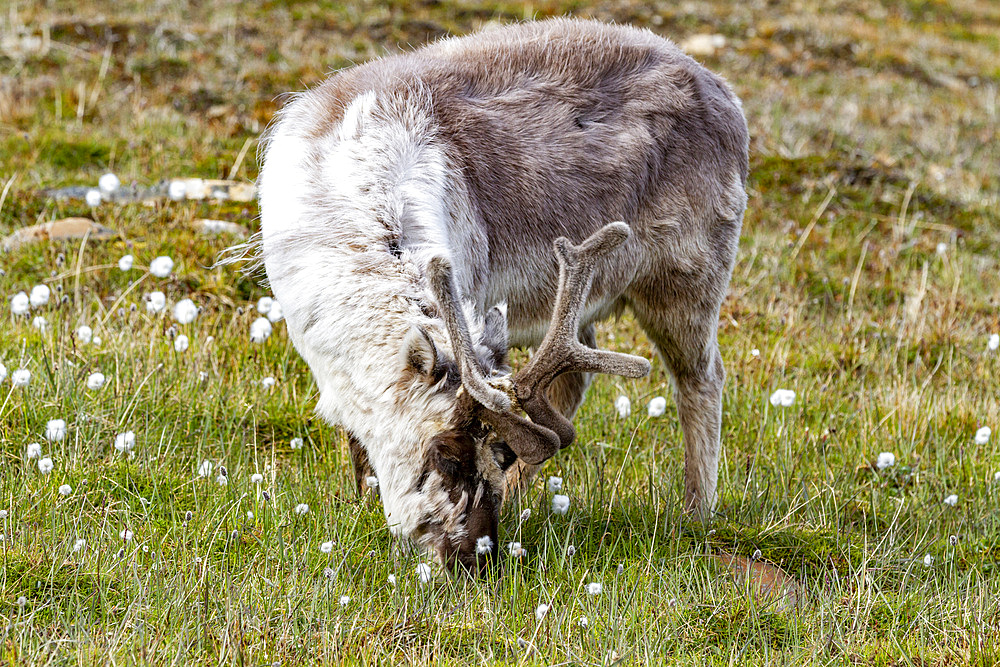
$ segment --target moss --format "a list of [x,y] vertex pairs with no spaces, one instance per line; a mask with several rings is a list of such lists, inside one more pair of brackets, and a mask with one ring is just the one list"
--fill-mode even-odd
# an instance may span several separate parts
[[830,527],[782,526],[777,527],[758,524],[746,526],[730,523],[716,525],[710,533],[700,526],[692,525],[685,529],[683,536],[693,542],[706,544],[711,551],[733,553],[750,557],[756,550],[760,550],[763,560],[777,565],[793,576],[803,575],[807,578],[820,578],[832,568],[840,572],[846,572],[861,562],[864,547],[849,535],[841,533]]
[[3,588],[0,592],[0,598],[6,606],[12,606],[19,597],[25,597],[31,610],[47,619],[56,618],[59,614],[58,610],[68,605],[79,609],[80,604],[92,605],[99,617],[111,613],[124,596],[120,583],[110,574],[99,575],[87,570],[72,560],[65,560],[55,565],[49,556],[39,557],[8,550],[3,557],[4,570],[2,578]]
[[110,160],[111,144],[92,138],[68,139],[55,137],[43,141],[39,155],[39,160],[61,170],[76,171],[86,170],[91,171],[98,168],[106,168]]
[[743,645],[748,652],[758,654],[771,650],[781,650],[793,646],[798,633],[794,627],[794,623],[786,614],[758,609],[745,600],[739,599],[725,602],[721,605],[702,604],[691,607],[681,612],[685,628],[677,638],[677,648],[682,647],[688,651],[692,649],[712,649],[725,642],[734,642]]

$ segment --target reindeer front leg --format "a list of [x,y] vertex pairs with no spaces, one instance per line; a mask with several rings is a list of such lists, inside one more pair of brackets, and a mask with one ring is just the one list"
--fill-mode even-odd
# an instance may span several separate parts
[[[369,459],[367,452],[363,446],[353,435],[348,435],[348,447],[354,471],[356,483],[356,487],[359,495],[363,495],[365,490],[370,488],[367,483],[367,477],[374,477],[374,472]],[[378,494],[377,489],[371,489],[373,494]]]

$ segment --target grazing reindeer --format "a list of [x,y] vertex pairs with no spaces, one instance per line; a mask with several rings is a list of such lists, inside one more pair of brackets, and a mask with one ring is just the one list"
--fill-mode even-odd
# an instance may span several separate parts
[[[529,473],[574,438],[571,420],[595,372],[641,377],[650,368],[646,359],[597,350],[593,323],[630,308],[672,374],[685,445],[685,506],[698,516],[709,517],[715,501],[724,372],[717,345],[717,316],[730,279],[746,202],[748,134],[739,101],[722,80],[649,31],[576,20],[550,20],[489,30],[341,71],[317,88],[300,94],[281,111],[266,143],[261,177],[262,255],[271,287],[284,308],[291,339],[312,370],[320,391],[317,412],[347,430],[357,479],[376,473],[387,519],[393,533],[411,539],[451,566],[479,569],[498,548],[498,517],[508,475]],[[513,376],[507,365],[508,346],[538,346],[527,366]]]

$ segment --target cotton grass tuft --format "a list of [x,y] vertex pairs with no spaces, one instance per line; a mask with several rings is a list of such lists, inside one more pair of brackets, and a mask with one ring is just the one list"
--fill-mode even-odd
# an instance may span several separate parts
[[877,456],[876,466],[878,470],[883,470],[895,465],[896,458],[893,452],[882,452]]
[[772,406],[779,407],[789,407],[794,404],[795,398],[795,391],[784,389],[778,389],[772,393],[769,400]]
[[14,387],[23,387],[28,385],[32,376],[31,372],[27,369],[22,368],[14,371],[11,375],[11,382]]
[[620,418],[624,419],[630,416],[631,412],[631,401],[626,395],[620,395],[615,402],[615,408]]
[[174,262],[170,256],[159,256],[150,263],[149,270],[154,276],[161,278],[168,278],[172,272],[174,266]]

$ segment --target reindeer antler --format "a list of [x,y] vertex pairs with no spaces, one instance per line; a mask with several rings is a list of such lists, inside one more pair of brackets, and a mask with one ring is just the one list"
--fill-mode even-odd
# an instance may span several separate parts
[[628,226],[620,221],[607,225],[590,236],[580,246],[574,246],[564,237],[557,238],[554,245],[559,266],[559,282],[550,328],[529,363],[512,378],[517,404],[530,417],[530,421],[501,406],[508,396],[486,379],[474,356],[472,344],[453,285],[449,263],[443,257],[432,260],[430,270],[432,287],[442,309],[462,372],[463,385],[484,408],[480,416],[500,434],[518,457],[530,464],[541,463],[572,442],[576,435],[572,423],[548,403],[547,389],[555,378],[566,372],[599,372],[637,378],[648,374],[651,364],[644,358],[621,353],[591,349],[581,344],[578,339],[580,315],[588,296],[597,263],[623,243],[631,235]]
[[590,348],[580,343],[578,337],[580,316],[589,293],[597,263],[627,240],[630,234],[628,226],[621,221],[607,225],[590,236],[580,246],[574,246],[564,237],[558,238],[554,243],[559,266],[559,284],[550,328],[528,364],[515,375],[514,380],[518,402],[534,423],[542,425],[558,434],[561,448],[572,443],[575,433],[572,423],[549,403],[546,389],[556,377],[567,372],[595,372],[637,378],[647,375],[651,367],[647,359],[627,354]]
[[491,385],[487,379],[475,355],[473,345],[453,280],[451,264],[447,258],[438,255],[430,261],[428,268],[431,288],[438,302],[454,348],[453,352],[459,365],[463,386],[475,400],[491,411],[503,412],[510,409],[511,401],[509,396]]

